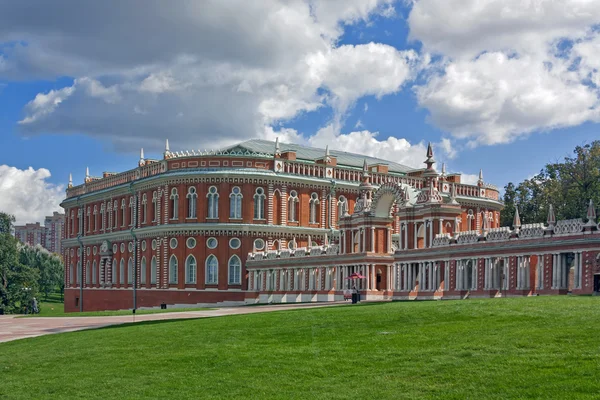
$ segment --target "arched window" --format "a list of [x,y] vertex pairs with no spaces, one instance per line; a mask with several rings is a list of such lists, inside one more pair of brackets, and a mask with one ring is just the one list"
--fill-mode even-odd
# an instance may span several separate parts
[[122,212],[121,219],[122,217],[121,223],[121,227],[125,226],[126,220],[126,206],[124,197],[121,201],[121,208]]
[[172,188],[170,197],[171,205],[170,203],[171,209],[171,219],[178,219],[178,197],[179,199],[178,193],[176,188]]
[[348,208],[347,204],[347,200],[345,196],[341,196],[338,198],[337,207],[337,219],[342,218],[345,214]]
[[96,278],[97,274],[97,264],[95,260],[94,259],[92,266],[92,284],[96,284],[97,282]]
[[157,193],[158,192],[154,191],[152,197],[153,218],[153,222],[156,222],[158,219],[158,198]]
[[208,191],[207,196],[208,213],[207,218],[212,219],[218,219],[218,203],[219,195],[216,186],[211,186]]
[[146,258],[144,257],[142,257],[140,264],[140,284],[145,284],[146,282]]
[[218,262],[217,258],[213,255],[211,255],[207,258],[206,263],[206,284],[213,284],[213,285],[218,283]]
[[93,231],[97,231],[98,227],[98,212],[97,205],[94,205],[93,212],[93,216],[94,222]]
[[142,196],[142,200],[141,217],[141,223],[144,224],[146,223],[147,209],[147,196],[145,192]]
[[233,255],[229,260],[228,264],[229,284],[232,285],[237,285],[241,284],[241,260],[237,255]]
[[120,260],[119,282],[120,284],[124,284],[125,282],[125,260],[123,259]]
[[196,188],[191,186],[188,190],[187,199],[188,205],[188,218],[196,218],[197,216],[197,197]]
[[299,201],[297,193],[294,189],[290,193],[288,200],[288,221],[293,222],[297,222],[298,214],[298,207]]
[[175,284],[177,283],[178,275],[178,263],[177,259],[175,255],[172,255],[169,262],[169,284]]
[[116,259],[114,260],[113,260],[111,268],[112,271],[111,272],[112,283],[115,284],[117,283],[117,268],[118,260]]
[[130,222],[129,226],[133,226],[135,222],[135,209],[134,198],[135,197],[131,196],[129,201],[130,215]]
[[472,209],[469,209],[467,213],[468,229],[469,230],[475,230],[475,225],[476,223],[474,214]]
[[254,198],[254,219],[265,219],[265,215],[264,208],[265,198],[264,189],[260,187],[256,188]]
[[195,284],[196,282],[196,266],[197,266],[195,257],[193,255],[189,255],[186,260],[185,264],[186,278],[186,283],[189,284]]
[[91,274],[90,267],[90,263],[88,260],[86,263],[86,281],[85,283],[89,285],[91,281]]
[[313,223],[314,224],[318,223],[319,205],[320,204],[317,193],[312,193],[309,202],[310,210],[309,223]]
[[72,209],[71,214],[71,235],[73,235],[75,231],[74,227],[75,225],[74,211]]
[[83,217],[83,213],[81,208],[79,208],[78,211],[78,234],[80,234],[82,233]]
[[132,258],[129,258],[128,263],[127,278],[127,282],[128,284],[132,284],[133,282],[133,262]]
[[157,282],[157,260],[155,256],[153,256],[151,260],[151,284],[156,284]]
[[237,187],[233,187],[230,196],[230,218],[234,219],[238,219],[242,218],[242,196],[240,188],[236,186]]
[[87,212],[87,218],[88,222],[87,227],[87,232],[90,232],[91,230],[91,209],[88,205]]
[[113,228],[117,228],[118,224],[118,203],[115,199],[113,206]]
[[105,204],[101,204],[100,210],[101,226],[101,230],[104,231],[105,229]]

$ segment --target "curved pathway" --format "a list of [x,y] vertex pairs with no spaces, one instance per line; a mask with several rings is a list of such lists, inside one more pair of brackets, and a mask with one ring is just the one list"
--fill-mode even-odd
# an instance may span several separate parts
[[0,343],[20,339],[58,333],[82,330],[135,322],[163,320],[203,318],[276,311],[295,309],[302,309],[335,306],[349,303],[342,302],[318,303],[284,304],[256,306],[223,307],[200,311],[176,312],[154,314],[136,315],[134,320],[132,315],[124,316],[78,317],[73,313],[74,317],[34,317],[20,318],[16,315],[0,315]]

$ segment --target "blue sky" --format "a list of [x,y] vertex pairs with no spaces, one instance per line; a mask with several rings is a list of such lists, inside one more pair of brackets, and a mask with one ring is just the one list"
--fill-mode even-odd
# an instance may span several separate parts
[[58,208],[70,171],[76,184],[81,183],[87,166],[92,175],[135,168],[141,146],[149,158],[161,157],[164,139],[169,138],[172,150],[214,148],[254,137],[283,140],[368,154],[419,167],[428,141],[433,143],[438,161],[445,161],[450,172],[463,172],[468,181],[483,167],[485,181],[499,186],[529,178],[547,164],[570,154],[574,147],[598,138],[600,69],[599,0],[540,1],[533,5],[519,0],[492,0],[483,5],[474,0],[299,0],[295,3],[272,0],[252,4],[235,0],[202,3],[182,2],[175,8],[159,1],[149,1],[143,14],[131,3],[117,7],[109,1],[84,7],[61,0],[54,2],[7,3],[0,15],[0,131],[3,151],[0,163],[1,210],[16,214],[19,222],[32,222]]

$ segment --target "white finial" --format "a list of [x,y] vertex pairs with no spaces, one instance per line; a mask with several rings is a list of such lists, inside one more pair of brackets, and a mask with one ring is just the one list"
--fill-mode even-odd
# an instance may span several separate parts
[[479,181],[483,181],[483,176],[482,169],[480,169],[479,176]]
[[168,152],[170,151],[169,146],[169,141],[170,140],[166,139],[165,151]]
[[144,158],[144,152],[143,148],[141,148],[140,155],[140,160],[143,160]]
[[279,137],[276,137],[275,146],[275,151],[274,155],[276,156],[280,156],[281,154],[281,152],[279,142]]
[[444,177],[446,174],[446,168],[445,163],[442,163],[442,170],[441,172]]
[[69,186],[72,186],[73,182],[72,178],[72,174],[70,172],[69,177],[69,183],[68,181]]
[[331,156],[330,155],[329,149],[327,144],[325,151],[325,155],[327,156]]
[[85,177],[88,178],[90,176],[89,171],[89,167],[86,167],[86,173]]

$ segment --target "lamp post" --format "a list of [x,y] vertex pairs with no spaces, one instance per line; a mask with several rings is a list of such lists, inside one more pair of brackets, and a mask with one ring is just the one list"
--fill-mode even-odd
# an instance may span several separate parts
[[137,294],[136,290],[137,286],[137,237],[135,233],[135,230],[137,222],[137,215],[138,199],[136,194],[133,188],[134,181],[132,181],[129,186],[130,192],[133,198],[133,212],[130,233],[133,238],[133,307],[132,312],[135,316],[137,305]]
[[78,223],[78,229],[77,240],[79,244],[79,252],[78,263],[80,292],[79,305],[79,311],[83,313],[83,258],[84,252],[83,248],[82,233],[84,229],[83,225],[84,217],[84,210],[81,204],[81,196],[78,196],[77,201],[79,211],[78,213],[80,217]]

